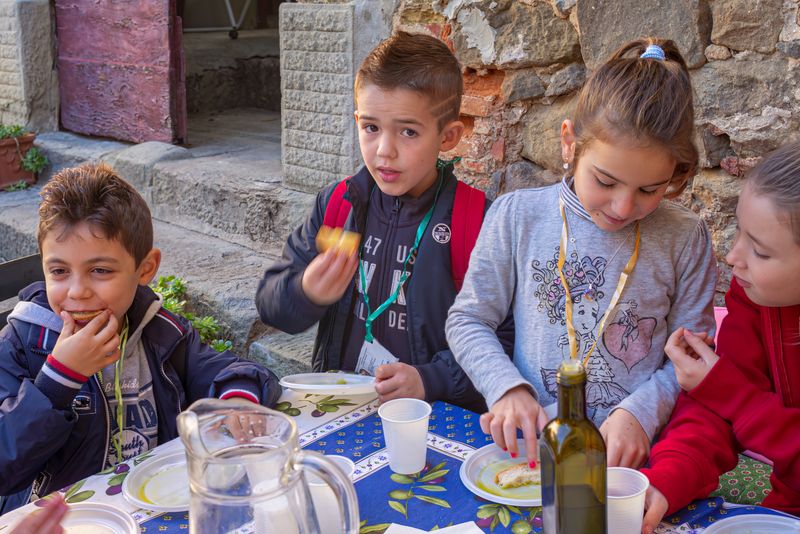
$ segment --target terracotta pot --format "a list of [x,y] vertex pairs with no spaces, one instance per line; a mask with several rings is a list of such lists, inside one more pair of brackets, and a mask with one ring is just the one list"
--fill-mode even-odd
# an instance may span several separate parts
[[21,163],[21,154],[23,157],[32,146],[36,135],[31,133],[15,138],[8,138],[0,140],[0,189],[23,180],[28,184],[32,184],[36,182],[36,175],[23,169]]

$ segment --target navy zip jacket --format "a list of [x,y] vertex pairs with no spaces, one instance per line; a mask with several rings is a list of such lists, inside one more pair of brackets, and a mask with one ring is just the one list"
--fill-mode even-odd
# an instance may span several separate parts
[[[0,514],[27,503],[33,490],[40,496],[67,486],[104,469],[109,439],[110,417],[108,406],[95,375],[74,392],[65,409],[60,409],[63,393],[56,382],[47,382],[40,372],[58,337],[61,326],[60,321],[50,310],[43,281],[21,290],[19,309],[25,303],[37,304],[41,321],[27,322],[16,311],[9,316],[9,324],[0,331],[0,497]],[[199,398],[216,397],[232,389],[245,389],[258,397],[264,405],[273,406],[282,392],[277,377],[256,363],[242,361],[230,352],[219,353],[201,342],[198,334],[188,321],[161,308],[143,328],[141,339],[152,376],[158,423],[158,443],[164,443],[178,436],[176,416]],[[137,328],[149,307],[158,299],[149,287],[139,286],[127,315],[132,331]]]
[[[486,411],[485,401],[455,360],[445,338],[444,327],[448,310],[453,303],[457,292],[452,278],[450,249],[433,241],[431,230],[442,222],[450,227],[457,180],[452,171],[452,166],[447,166],[440,196],[419,247],[413,271],[405,287],[408,342],[410,349],[410,363],[420,372],[427,401],[445,400],[480,413]],[[267,269],[257,291],[256,304],[263,322],[291,334],[301,332],[320,322],[312,357],[312,366],[315,371],[342,369],[345,336],[351,332],[354,310],[360,298],[354,279],[339,301],[331,306],[317,306],[306,297],[301,286],[303,271],[318,253],[315,242],[316,235],[323,221],[327,204],[335,186],[336,182],[319,192],[313,209],[307,220],[289,236],[281,258]],[[344,228],[364,235],[370,192],[376,184],[365,166],[349,180],[345,197],[353,206]],[[509,355],[513,354],[513,320],[510,315],[498,329],[498,337]],[[375,273],[375,278],[386,278],[390,273]]]

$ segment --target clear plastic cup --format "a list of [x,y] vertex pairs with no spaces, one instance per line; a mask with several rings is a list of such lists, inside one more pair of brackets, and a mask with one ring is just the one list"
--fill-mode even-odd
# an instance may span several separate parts
[[[330,486],[317,476],[310,474],[308,478],[309,489],[322,534],[342,534],[342,522],[339,502]],[[343,456],[333,455],[326,455],[326,457],[334,462],[344,473],[347,477],[351,479],[355,470],[355,465],[353,461]]]
[[649,481],[646,476],[637,470],[623,467],[610,467],[607,471],[607,532],[617,534],[640,534],[642,529],[646,491],[649,486]]
[[383,431],[386,444],[390,467],[393,472],[401,474],[412,474],[420,472],[424,468],[426,460],[428,423],[432,407],[426,402],[418,399],[404,398],[389,401],[379,406],[378,413],[382,421]]

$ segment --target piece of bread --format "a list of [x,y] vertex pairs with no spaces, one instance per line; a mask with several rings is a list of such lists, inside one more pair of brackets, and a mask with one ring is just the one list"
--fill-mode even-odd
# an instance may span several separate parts
[[495,479],[495,483],[500,487],[506,489],[519,487],[527,485],[540,483],[541,477],[539,467],[532,469],[525,463],[521,463],[504,469],[496,474]]
[[332,228],[324,225],[317,231],[316,242],[317,249],[320,253],[324,253],[331,249],[349,256],[353,255],[358,249],[360,242],[360,234],[349,231],[343,231],[342,228]]
[[96,310],[94,311],[74,311],[69,313],[73,319],[77,323],[88,323],[97,316],[101,314],[105,310]]

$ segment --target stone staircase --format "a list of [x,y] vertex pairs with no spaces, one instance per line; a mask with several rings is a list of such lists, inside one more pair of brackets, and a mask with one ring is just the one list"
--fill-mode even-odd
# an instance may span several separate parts
[[214,315],[225,325],[238,353],[267,365],[280,375],[308,371],[315,332],[292,336],[273,330],[259,321],[253,301],[258,282],[266,266],[277,258],[287,235],[303,220],[314,200],[314,195],[285,188],[282,184],[280,157],[280,117],[278,113],[255,109],[235,109],[216,114],[192,115],[189,122],[189,146],[180,147],[154,141],[137,145],[88,138],[66,132],[47,133],[39,136],[36,143],[52,163],[34,188],[17,192],[0,192],[0,257],[8,259],[37,252],[36,234],[38,194],[43,183],[60,169],[88,161],[104,161],[112,165],[141,192],[150,205],[154,220],[156,244],[164,252],[160,274],[176,274],[187,281],[187,305],[197,313]]

